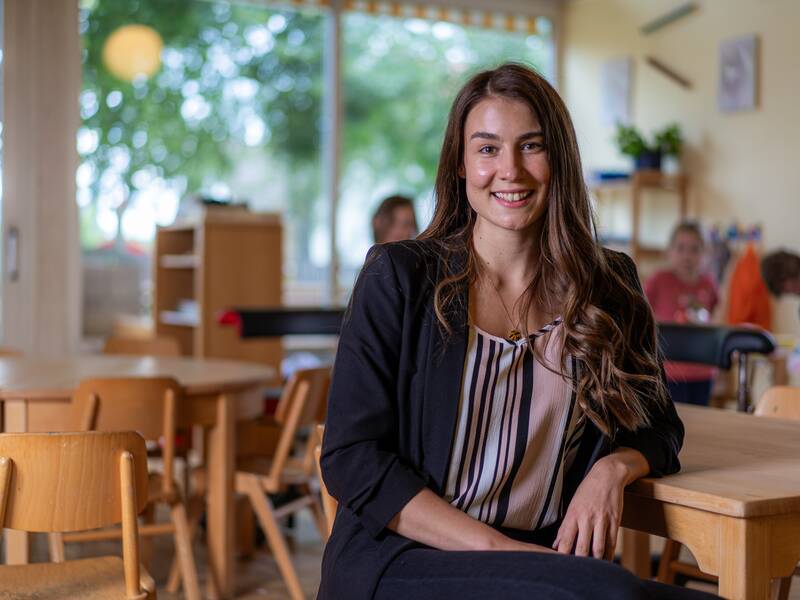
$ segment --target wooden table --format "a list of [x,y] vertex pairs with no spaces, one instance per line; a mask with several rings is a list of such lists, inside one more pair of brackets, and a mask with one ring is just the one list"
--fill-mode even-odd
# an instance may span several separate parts
[[[36,358],[0,358],[0,400],[3,404],[4,432],[34,431],[59,431],[67,427],[70,396],[81,380],[88,377],[173,376],[183,387],[187,398],[185,414],[179,416],[181,426],[201,425],[210,428],[209,443],[208,535],[209,557],[213,583],[222,597],[232,597],[234,593],[234,437],[236,420],[259,415],[263,409],[261,387],[275,377],[271,368],[248,363],[218,360],[203,360],[184,357],[146,357],[87,355],[55,360]],[[28,537],[24,532],[6,531],[7,563],[25,563],[29,557]]]
[[[722,597],[740,600],[767,600],[770,596],[770,578],[790,576],[800,558],[800,423],[713,409],[679,405],[678,411],[686,427],[686,437],[680,457],[683,469],[680,473],[659,479],[644,478],[626,489],[623,527],[677,540],[687,546],[704,572],[719,576],[719,592]],[[623,564],[641,576],[649,576],[649,536],[627,531],[623,543]]]

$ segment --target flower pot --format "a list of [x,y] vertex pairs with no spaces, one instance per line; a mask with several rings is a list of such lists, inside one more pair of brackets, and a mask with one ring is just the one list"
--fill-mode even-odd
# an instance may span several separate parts
[[647,151],[634,158],[634,162],[635,170],[642,170],[646,169],[661,170],[661,163],[662,155],[660,151]]
[[664,174],[671,175],[675,175],[681,172],[681,168],[679,160],[677,156],[673,155],[664,155],[662,159],[662,170]]

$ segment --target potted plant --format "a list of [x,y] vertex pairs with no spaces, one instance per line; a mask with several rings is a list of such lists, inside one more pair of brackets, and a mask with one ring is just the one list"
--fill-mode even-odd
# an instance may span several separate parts
[[680,169],[678,161],[683,142],[683,138],[681,130],[677,123],[672,123],[667,126],[655,134],[655,141],[663,156],[663,169],[665,173],[677,173]]
[[635,170],[648,169],[653,169],[660,170],[661,166],[661,148],[657,145],[652,145],[648,144],[644,137],[635,126],[618,123],[614,139],[621,153],[632,157],[634,161]]

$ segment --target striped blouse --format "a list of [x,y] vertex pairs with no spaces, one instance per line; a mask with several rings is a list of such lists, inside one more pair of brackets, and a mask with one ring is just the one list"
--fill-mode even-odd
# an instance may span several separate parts
[[479,520],[491,525],[526,530],[538,529],[554,523],[562,515],[561,496],[564,475],[573,461],[584,429],[585,419],[575,400],[574,378],[575,360],[570,360],[564,377],[550,370],[534,357],[531,345],[540,343],[545,364],[559,372],[560,350],[563,343],[559,318],[526,339],[513,342],[489,334],[474,326],[470,327],[456,433],[453,442],[444,499]]

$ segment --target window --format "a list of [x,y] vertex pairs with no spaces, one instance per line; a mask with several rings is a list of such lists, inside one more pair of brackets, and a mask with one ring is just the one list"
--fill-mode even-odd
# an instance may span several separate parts
[[[192,197],[246,201],[253,210],[281,212],[284,224],[284,293],[286,302],[317,303],[324,301],[331,270],[331,203],[323,178],[323,109],[329,93],[323,75],[323,60],[331,39],[325,35],[328,8],[287,10],[267,5],[198,0],[81,0],[80,25],[83,47],[83,80],[80,104],[82,122],[77,142],[81,162],[76,173],[84,276],[84,330],[87,335],[107,334],[118,313],[148,315],[151,307],[150,257],[156,225],[168,225],[192,209]],[[371,240],[370,214],[382,197],[395,192],[416,198],[418,222],[423,229],[431,213],[431,192],[442,134],[453,91],[473,71],[511,59],[529,63],[552,76],[552,41],[547,20],[539,20],[537,35],[468,27],[440,21],[351,13],[342,15],[341,40],[342,53],[341,80],[343,103],[341,166],[337,219],[338,281],[346,296]]]
[[[282,212],[285,232],[285,276],[292,281],[324,280],[327,264],[316,260],[308,242],[320,212],[320,109],[323,18],[318,14],[220,2],[182,2],[158,0],[98,0],[83,3],[80,20],[83,43],[83,88],[80,100],[82,123],[77,140],[81,161],[77,175],[85,283],[85,333],[108,333],[113,313],[148,314],[150,306],[150,253],[156,225],[168,225],[192,206],[191,196],[246,201],[253,210]],[[147,60],[146,45],[152,44],[153,75],[130,75],[143,64],[131,65],[124,61]],[[138,52],[132,53],[129,44],[135,44]]]

